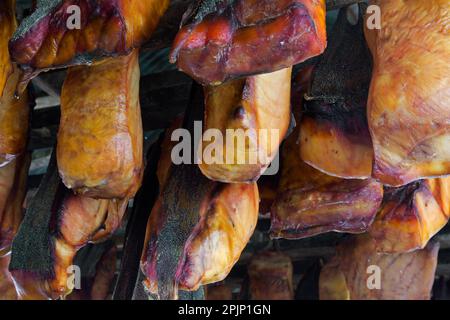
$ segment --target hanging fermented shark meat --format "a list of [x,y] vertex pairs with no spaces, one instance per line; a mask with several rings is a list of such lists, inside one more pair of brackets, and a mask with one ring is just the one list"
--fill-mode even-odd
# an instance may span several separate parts
[[257,182],[260,197],[259,210],[259,214],[260,218],[270,218],[270,213],[271,207],[276,198],[277,194],[277,188],[279,180],[279,175],[262,176]]
[[370,233],[375,240],[377,250],[381,252],[396,253],[406,252],[424,248],[430,239],[442,228],[447,224],[450,216],[450,177],[445,178],[439,178],[422,180],[411,183],[403,187],[397,188],[386,188],[383,203],[376,219],[370,229]]
[[9,77],[13,71],[13,65],[10,58],[8,47],[8,43],[17,26],[15,15],[15,0],[3,0],[0,4],[0,97],[2,97],[4,88]]
[[235,1],[227,0],[203,0],[193,5],[187,13],[172,48],[170,59],[172,63],[176,62],[179,69],[185,72],[199,82],[205,85],[211,84],[216,85],[230,79],[257,74],[271,72],[294,65],[323,52],[326,46],[325,5],[325,0],[310,1],[300,0],[239,0]]
[[394,254],[383,254],[377,253],[374,241],[367,235],[360,235],[338,246],[337,253],[322,269],[319,282],[320,300],[429,300],[434,280],[439,248],[439,243],[431,242],[423,249],[408,253]]
[[106,200],[98,199],[100,200],[74,195],[66,189],[64,197],[54,218],[56,222],[55,229],[49,232],[52,234],[52,242],[54,246],[52,257],[52,264],[53,274],[48,277],[42,277],[27,272],[17,271],[13,271],[13,274],[19,294],[19,298],[24,300],[35,299],[50,299],[65,298],[73,290],[69,286],[71,273],[67,271],[74,263],[74,259],[77,252],[83,247],[89,243],[94,243],[103,241],[113,234],[119,226],[126,209],[128,201]]
[[280,144],[288,129],[290,121],[290,105],[291,67],[276,72],[228,82],[219,86],[210,86],[205,88],[205,120],[201,159],[199,166],[202,173],[212,180],[231,183],[256,181],[265,170],[276,155]]
[[271,215],[271,236],[275,238],[298,239],[332,231],[354,233],[361,233],[367,231],[374,219],[382,200],[383,188],[381,184],[371,179],[362,180],[358,179],[345,179],[329,176],[317,170],[300,160],[295,130],[285,142],[282,148],[281,175],[277,198],[272,206]]
[[114,233],[119,226],[127,206],[128,200],[114,200],[94,199],[79,195],[75,195],[61,184],[57,171],[55,158],[53,154],[46,176],[43,179],[36,194],[30,202],[24,219],[12,245],[12,257],[10,266],[19,299],[53,299],[64,297],[71,292],[68,279],[71,274],[68,268],[74,264],[73,260],[77,251],[89,243],[101,242]]
[[16,300],[17,296],[12,276],[8,269],[11,256],[11,245],[13,238],[19,227],[23,214],[23,203],[26,191],[26,184],[30,159],[28,156],[21,156],[13,161],[5,167],[0,168],[0,300]]
[[250,297],[253,300],[293,300],[294,296],[293,279],[293,268],[291,260],[289,257],[279,252],[267,251],[263,251],[254,256],[248,266]]
[[11,62],[8,50],[7,42],[10,38],[12,33],[16,27],[15,12],[15,1],[9,0],[5,0],[0,3],[0,167],[4,166],[20,154],[24,152],[27,139],[29,110],[28,99],[26,91],[17,98],[15,96],[15,89],[21,73],[15,65]]
[[61,98],[61,120],[58,135],[57,155],[59,172],[65,185],[76,192],[92,198],[122,198],[132,197],[140,186],[143,168],[143,157],[142,153],[143,141],[142,124],[139,101],[139,79],[140,75],[137,50],[127,56],[107,59],[92,66],[80,66],[71,68],[64,83]]
[[115,276],[117,256],[117,247],[112,243],[108,241],[103,243],[83,248],[83,250],[78,253],[75,259],[75,265],[80,266],[82,279],[81,284],[81,288],[74,290],[67,298],[67,300],[108,300],[112,282]]
[[[202,285],[220,281],[224,279],[238,259],[253,232],[257,222],[259,197],[256,183],[248,184],[225,184],[212,181],[204,177],[196,165],[164,165],[160,163],[157,170],[167,170],[167,173],[158,172],[158,177],[167,177],[161,185],[161,193],[152,210],[148,224],[145,245],[141,260],[141,269],[146,278],[144,285],[149,294],[155,295],[160,299],[177,299],[179,290],[195,291]],[[170,157],[162,155],[160,161],[170,161]],[[197,104],[202,104],[202,97],[195,99]]]
[[63,298],[70,294],[72,290],[69,286],[71,273],[67,271],[73,265],[76,252],[89,243],[95,243],[107,239],[119,226],[127,205],[127,201],[107,200],[98,200],[81,196],[73,195],[70,191],[66,191],[66,193],[55,218],[57,224],[55,230],[51,231],[54,247],[52,257],[52,266],[53,272],[52,276],[44,277],[27,272],[17,271],[13,271],[13,275],[17,286],[20,299],[28,300],[31,299],[52,299]]
[[10,50],[13,60],[22,66],[26,70],[25,83],[40,72],[50,69],[90,63],[102,57],[128,54],[134,48],[138,47],[148,40],[168,6],[170,0],[142,0],[138,1],[110,0],[93,1],[85,0],[38,0],[36,10],[28,17],[24,19],[10,42]]
[[444,0],[418,1],[385,0],[372,2],[381,8],[381,28],[366,29],[366,38],[373,56],[374,67],[368,102],[368,120],[374,146],[375,158],[373,175],[385,185],[400,186],[425,177],[436,177],[450,174],[450,109],[448,105],[450,98],[450,52],[449,27],[450,11],[448,1]]
[[366,110],[368,91],[370,83],[372,63],[370,53],[364,38],[363,27],[363,13],[366,6],[361,4],[359,21],[355,26],[349,23],[346,16],[346,8],[341,10],[333,30],[329,37],[329,44],[321,60],[313,71],[311,88],[306,95],[300,125],[300,150],[301,158],[307,163],[317,169],[334,176],[345,178],[367,178],[372,176],[373,148],[367,123]]

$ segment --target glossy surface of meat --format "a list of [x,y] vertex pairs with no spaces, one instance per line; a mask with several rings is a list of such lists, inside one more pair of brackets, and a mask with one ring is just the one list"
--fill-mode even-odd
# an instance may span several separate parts
[[295,132],[288,137],[282,148],[281,175],[278,191],[278,195],[272,207],[271,214],[271,236],[276,238],[297,239],[332,231],[354,233],[361,233],[367,231],[374,219],[381,202],[383,194],[382,185],[371,179],[362,180],[356,179],[345,179],[329,176],[303,162],[300,158],[296,141],[296,136]]
[[[291,67],[272,73],[255,76],[244,79],[231,81],[218,86],[205,88],[205,119],[202,149],[202,161],[199,165],[201,171],[212,180],[231,183],[256,181],[265,170],[276,155],[280,144],[284,138],[290,124],[290,109]],[[221,139],[213,138],[208,134],[214,130],[220,134]]]
[[[167,176],[159,198],[153,208],[148,222],[146,239],[141,261],[141,269],[146,277],[144,284],[148,292],[155,295],[160,299],[174,299],[178,297],[178,290],[195,291],[199,286],[223,280],[237,261],[254,230],[257,222],[259,197],[256,183],[246,184],[225,184],[209,180],[204,177],[196,165],[169,166],[160,164],[157,170],[169,170],[168,174],[159,172],[158,176]],[[159,161],[170,161],[169,157],[162,155]]]
[[215,85],[231,79],[251,75],[271,72],[294,65],[314,56],[321,54],[326,46],[325,13],[325,1],[321,0],[239,0],[235,1],[227,0],[203,0],[196,4],[187,12],[181,28],[174,42],[170,56],[170,61],[177,64],[178,68],[188,74],[199,82],[205,85],[211,84]]
[[393,186],[400,186],[425,177],[435,177],[450,174],[450,109],[448,105],[450,97],[450,7],[447,0],[414,1],[391,0],[371,1],[381,8],[381,29],[366,30],[366,38],[373,55],[374,67],[368,102],[368,120],[375,151],[374,176],[383,183]]
[[15,15],[15,10],[16,0],[5,0],[0,2],[0,97],[2,97],[4,88],[9,77],[13,71],[13,65],[11,61],[8,49],[8,42],[10,39],[17,26]]
[[15,0],[5,0],[0,3],[0,167],[4,166],[24,151],[26,146],[28,129],[29,113],[28,96],[26,92],[20,95],[18,100],[15,96],[15,90],[21,74],[20,70],[11,61],[8,49],[8,42],[17,25],[15,14]]
[[57,217],[57,227],[54,239],[55,246],[54,253],[54,278],[49,281],[51,296],[56,297],[65,297],[72,289],[67,287],[69,273],[66,270],[72,265],[77,251],[89,243],[97,242],[105,240],[115,232],[119,226],[126,209],[128,201],[109,200],[98,200],[81,196],[73,195],[69,192],[64,199]]
[[400,188],[386,188],[385,195],[382,206],[370,230],[370,233],[375,240],[377,249],[379,252],[398,253],[411,251],[425,247],[429,240],[441,229],[447,224],[450,216],[450,177],[423,180],[415,182]]
[[[25,80],[29,80],[37,73],[43,70],[90,63],[94,60],[102,57],[128,54],[131,50],[143,44],[151,35],[168,6],[170,0],[141,0],[137,1],[115,0],[101,0],[97,1],[81,0],[38,0],[37,8],[32,15],[24,19],[18,29],[10,43],[10,50],[13,60],[23,66],[28,71]],[[79,9],[80,25],[74,24],[77,11],[73,11],[73,5],[77,5]]]
[[[340,10],[338,19],[329,37],[329,44],[324,54],[312,73],[312,84],[305,97],[300,124],[299,146],[302,159],[311,166],[328,174],[343,178],[368,178],[372,176],[373,148],[367,122],[366,110],[368,93],[370,83],[372,64],[370,52],[365,42],[363,30],[363,17],[361,13],[357,25],[352,25],[347,21],[346,8]],[[360,12],[364,12],[365,6],[361,5]]]
[[139,98],[139,78],[138,51],[127,56],[107,59],[93,66],[72,67],[69,71],[62,90],[61,103],[61,120],[58,136],[57,155],[59,172],[65,185],[78,193],[95,198],[121,198],[132,197],[140,186],[143,168],[143,137]]
[[[321,272],[320,281],[320,300],[429,300],[434,281],[439,245],[435,243],[430,243],[423,249],[408,253],[398,254],[380,254],[376,252],[374,241],[367,235],[361,235],[352,239],[338,247],[336,256],[325,265]],[[379,275],[379,282],[375,279]]]
[[293,266],[290,258],[282,253],[267,251],[266,252],[262,252],[253,257],[248,266],[248,270],[250,285],[250,296],[252,300],[293,300],[294,296],[293,279]]
[[27,155],[23,155],[13,161],[5,167],[0,168],[0,255],[9,251],[13,239],[19,227],[23,217],[23,204],[27,189],[27,179],[30,162],[30,157]]

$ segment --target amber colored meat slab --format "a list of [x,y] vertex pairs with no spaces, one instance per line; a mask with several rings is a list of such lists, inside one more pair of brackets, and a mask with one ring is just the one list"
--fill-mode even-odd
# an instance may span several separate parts
[[205,88],[205,107],[204,128],[200,168],[203,174],[212,180],[231,183],[239,183],[256,181],[266,169],[277,154],[280,143],[284,139],[290,123],[290,104],[291,74],[292,68],[287,68],[272,73],[255,76],[240,80],[234,80],[218,86],[210,86]]
[[13,71],[13,65],[11,61],[9,52],[8,47],[8,42],[10,39],[17,26],[15,15],[15,10],[16,0],[5,0],[0,3],[0,97],[4,96],[3,95],[3,91],[9,76]]
[[399,188],[387,188],[385,192],[383,203],[376,219],[370,229],[370,233],[375,240],[377,249],[379,252],[398,253],[412,251],[418,249],[424,248],[430,239],[441,229],[447,224],[450,214],[450,177],[445,178],[440,178],[421,180]]
[[372,179],[345,179],[329,176],[312,167],[300,160],[295,131],[287,140],[282,148],[281,175],[277,198],[272,206],[271,215],[271,236],[277,238],[298,239],[332,231],[354,233],[361,233],[367,231],[374,219],[382,200],[383,192],[383,186]]
[[[165,177],[160,196],[153,208],[148,223],[145,244],[141,259],[141,269],[146,277],[144,284],[147,290],[151,293],[160,296],[162,285],[169,285],[159,283],[162,274],[171,268],[161,266],[161,256],[175,264],[175,272],[168,281],[173,281],[175,289],[190,291],[197,290],[200,286],[220,281],[224,279],[238,260],[240,255],[253,233],[257,222],[259,197],[256,183],[244,184],[225,184],[206,179],[195,165],[178,166],[163,165],[160,161],[170,161],[170,157],[162,153],[158,167],[158,177]],[[177,240],[170,237],[182,236],[177,231],[189,232],[181,249],[174,245]],[[173,215],[183,215],[181,226],[172,226]],[[189,224],[188,220],[194,220],[193,227],[188,229],[184,224]],[[162,150],[171,153],[170,147]],[[173,296],[167,298],[173,298],[177,297],[176,291]],[[169,246],[161,247],[162,242]],[[166,232],[168,228],[174,232]],[[171,136],[167,134],[166,141]],[[171,146],[166,142],[164,146]]]
[[[137,1],[117,0],[101,0],[97,1],[81,0],[53,0],[49,1],[38,1],[36,10],[28,17],[24,19],[9,44],[11,55],[14,61],[22,65],[28,71],[24,78],[27,81],[41,71],[49,69],[89,63],[98,58],[128,54],[134,48],[138,47],[148,40],[168,6],[170,0],[141,0]],[[74,5],[78,6],[81,20],[79,27],[72,26],[76,11],[71,10]]]
[[58,134],[57,155],[59,173],[65,185],[76,192],[89,197],[100,198],[121,198],[132,197],[140,186],[143,167],[143,139],[142,124],[139,101],[139,77],[138,52],[134,51],[131,55],[115,58],[110,58],[92,66],[82,66],[70,68],[64,83],[61,98],[61,120]]
[[323,52],[326,46],[325,5],[325,0],[276,0],[246,1],[242,0],[232,1],[203,0],[197,6],[190,9],[173,44],[170,59],[172,63],[176,62],[179,69],[185,72],[199,82],[205,85],[211,84],[216,85],[230,79],[257,74],[271,72],[294,65]]
[[385,185],[400,186],[422,178],[443,176],[450,174],[450,111],[448,104],[450,97],[450,8],[447,0],[413,1],[391,0],[371,1],[381,8],[381,29],[366,30],[366,38],[373,56],[374,66],[368,102],[368,121],[374,147],[375,158],[373,175]]
[[[434,281],[439,245],[438,243],[430,243],[423,249],[408,253],[396,254],[383,254],[377,253],[374,241],[367,235],[359,235],[338,246],[336,255],[322,269],[319,282],[320,300],[429,300],[431,296],[431,291]],[[375,278],[379,276],[379,282]]]

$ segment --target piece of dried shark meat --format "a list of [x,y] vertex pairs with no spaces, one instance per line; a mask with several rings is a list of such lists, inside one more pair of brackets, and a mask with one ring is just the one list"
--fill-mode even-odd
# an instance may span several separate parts
[[338,246],[336,255],[322,268],[319,281],[319,294],[321,300],[430,300],[431,292],[434,281],[439,247],[439,243],[431,242],[423,249],[408,253],[394,254],[381,254],[377,252],[374,241],[368,234],[356,236],[346,241]]
[[40,72],[51,69],[83,64],[90,64],[98,59],[108,56],[126,55],[134,48],[138,47],[148,40],[168,6],[170,0],[141,0],[137,1],[117,0],[101,0],[97,1],[85,0],[38,0],[36,10],[29,16],[24,19],[9,43],[10,52],[13,60],[22,66],[25,71],[21,87]]
[[[170,161],[170,156],[164,155],[165,151],[170,155],[169,143],[165,143],[163,149],[158,170],[168,170],[167,174],[159,172],[157,176],[166,180],[160,182],[160,195],[152,210],[148,223],[145,244],[141,260],[141,271],[145,275],[144,286],[147,292],[159,299],[176,299],[179,295],[178,290],[194,291],[203,285],[223,280],[237,261],[254,231],[258,217],[258,191],[256,183],[244,184],[225,184],[207,179],[195,164],[163,165],[161,161]],[[193,119],[202,119],[202,110],[188,114],[183,126],[193,131]],[[201,88],[195,87],[191,105],[202,106],[203,97]],[[169,133],[165,139],[171,138]]]
[[0,97],[2,97],[4,88],[9,77],[13,72],[13,65],[11,61],[9,52],[8,47],[8,43],[17,26],[17,23],[15,15],[16,0],[4,0],[0,2]]
[[450,109],[448,103],[450,99],[450,55],[449,26],[450,12],[448,0],[413,1],[391,0],[370,1],[381,8],[381,28],[366,28],[366,38],[374,59],[374,66],[368,101],[368,121],[374,147],[375,157],[373,175],[385,185],[400,186],[422,178],[438,177],[450,174]]
[[10,162],[25,151],[28,135],[30,106],[27,92],[24,92],[17,97],[15,92],[21,73],[15,64],[11,62],[7,44],[16,27],[15,8],[15,1],[11,0],[5,0],[0,3],[0,167],[7,165]]
[[205,100],[204,131],[199,166],[203,174],[213,180],[228,183],[241,183],[257,181],[267,168],[277,154],[281,142],[285,136],[290,124],[290,112],[291,68],[286,68],[272,73],[259,75],[237,80],[233,80],[218,86],[205,86]]
[[299,144],[301,157],[305,162],[317,169],[331,175],[343,178],[368,178],[372,176],[373,148],[367,122],[366,111],[368,92],[371,78],[372,62],[371,55],[364,38],[363,25],[364,21],[363,16],[367,5],[359,4],[359,19],[356,25],[352,25],[347,18],[347,8],[341,9],[337,20],[329,37],[329,45],[312,73],[311,86],[305,96],[300,124]]
[[138,59],[138,49],[126,56],[108,58],[91,66],[78,66],[70,68],[63,85],[61,97],[61,118],[58,135],[57,156],[59,173],[65,185],[76,193],[95,198],[115,199],[132,198],[141,185],[143,169],[143,134],[139,95],[140,73]]
[[327,175],[303,162],[300,158],[296,131],[294,131],[283,144],[281,152],[281,175],[278,190],[278,195],[272,206],[271,213],[271,237],[275,238],[298,239],[312,236],[330,231],[352,233],[362,233],[367,231],[374,219],[383,197],[383,185],[372,179],[343,179]]
[[170,55],[170,61],[177,64],[178,68],[188,74],[203,85],[216,85],[230,79],[262,73],[268,73],[294,65],[322,53],[326,46],[325,0],[202,0],[196,2],[186,13],[182,22],[180,31],[174,41]]
[[450,177],[439,178],[420,180],[398,188],[386,187],[382,206],[375,220],[370,229],[370,233],[375,240],[377,250],[381,252],[394,253],[408,252],[423,248],[434,235],[446,225],[450,217]]

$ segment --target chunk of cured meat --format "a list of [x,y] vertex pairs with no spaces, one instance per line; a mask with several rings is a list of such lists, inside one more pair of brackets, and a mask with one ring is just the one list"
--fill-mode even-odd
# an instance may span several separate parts
[[4,88],[9,77],[13,71],[13,65],[11,61],[8,49],[8,43],[17,26],[15,14],[15,10],[16,0],[5,0],[0,2],[0,97],[2,97]]
[[172,63],[176,62],[179,69],[185,72],[199,82],[205,85],[211,84],[215,85],[231,79],[251,75],[271,72],[294,65],[323,52],[326,46],[325,1],[321,0],[306,1],[302,0],[202,0],[191,7],[186,14],[172,48],[170,59]]
[[450,22],[450,8],[447,0],[416,1],[384,0],[371,2],[381,8],[381,28],[366,29],[366,38],[373,56],[374,66],[368,102],[368,122],[374,146],[375,158],[373,175],[383,183],[392,186],[400,186],[425,177],[436,177],[450,174],[450,109],[448,105],[450,98]]
[[324,54],[312,73],[311,87],[308,91],[303,105],[302,116],[300,122],[300,150],[301,158],[307,163],[317,169],[334,176],[345,178],[368,178],[372,176],[373,154],[373,147],[367,123],[366,108],[372,68],[372,59],[364,38],[363,12],[367,6],[361,4],[359,8],[360,16],[357,24],[353,25],[348,22],[346,13],[347,8],[341,10],[329,38],[329,44]]
[[248,266],[249,282],[250,296],[252,300],[293,300],[294,296],[293,279],[293,266],[290,258],[284,254],[279,252],[267,251],[263,251],[254,256]]
[[7,44],[16,27],[15,8],[15,0],[5,0],[0,3],[0,167],[4,166],[16,157],[25,151],[26,146],[29,121],[29,113],[28,96],[26,92],[16,97],[15,92],[18,81],[21,74],[20,70],[11,62]]
[[15,300],[18,298],[12,276],[9,270],[9,266],[11,255],[11,243],[20,225],[23,215],[23,203],[26,192],[26,185],[30,160],[29,155],[24,155],[14,160],[5,167],[0,168],[0,300]]
[[121,198],[132,197],[140,186],[143,168],[143,157],[142,153],[143,143],[142,123],[139,100],[139,80],[140,74],[138,60],[138,52],[134,51],[131,55],[107,59],[92,66],[80,66],[71,68],[64,83],[61,98],[61,120],[58,135],[57,156],[59,173],[65,185],[76,192],[89,197],[100,198]]
[[[174,299],[178,297],[178,290],[195,291],[202,285],[220,281],[224,279],[238,259],[253,232],[257,222],[259,197],[256,183],[244,184],[225,184],[212,181],[203,176],[197,165],[159,165],[157,170],[168,170],[168,173],[158,173],[158,177],[167,177],[161,187],[160,196],[153,208],[148,222],[146,239],[141,261],[141,269],[146,278],[144,285],[147,291],[161,299]],[[162,155],[160,161],[170,161],[170,157]]]
[[23,204],[27,189],[26,185],[27,181],[28,171],[30,163],[30,157],[27,155],[22,155],[4,167],[0,168],[0,255],[9,251],[11,246],[12,241],[19,227],[23,217]]
[[97,1],[83,0],[39,0],[35,11],[28,17],[24,19],[11,40],[9,46],[12,58],[27,71],[23,80],[27,81],[41,71],[82,64],[89,64],[100,58],[109,56],[126,55],[134,48],[138,47],[148,40],[169,5],[169,0],[143,0],[137,1],[115,0],[101,0]]
[[[394,254],[383,254],[377,253],[374,241],[367,235],[359,235],[337,247],[337,254],[322,269],[319,284],[320,300],[429,300],[434,280],[439,248],[439,244],[431,242],[423,249],[408,253]],[[375,272],[380,277],[379,281],[367,279],[374,276]],[[368,284],[375,287],[370,289]],[[375,270],[374,266],[380,268]]]
[[267,168],[278,152],[279,146],[289,128],[290,120],[290,108],[291,68],[286,68],[272,73],[249,77],[245,79],[231,81],[218,86],[210,86],[205,88],[205,119],[203,139],[199,166],[202,173],[212,180],[231,183],[256,181]]
[[295,131],[285,142],[282,148],[281,175],[278,191],[278,195],[272,207],[271,214],[271,236],[277,238],[298,239],[332,231],[354,233],[361,233],[367,231],[374,219],[383,197],[383,186],[372,179],[345,179],[329,176],[303,162],[300,158],[296,141]]
[[73,288],[69,288],[70,278],[69,267],[73,265],[76,252],[89,243],[93,243],[105,240],[115,232],[119,226],[129,201],[119,200],[94,199],[72,194],[69,190],[66,190],[63,199],[55,216],[55,226],[53,231],[50,231],[53,235],[51,239],[54,244],[52,259],[53,265],[53,272],[51,276],[45,277],[30,272],[16,271],[12,272],[14,277],[20,300],[49,299],[63,298],[70,294]]
[[383,203],[376,219],[370,229],[370,233],[375,240],[377,250],[381,252],[396,253],[406,252],[424,248],[430,239],[442,228],[447,224],[450,216],[450,177],[445,178],[439,178],[422,180],[414,182],[399,188],[386,188]]

